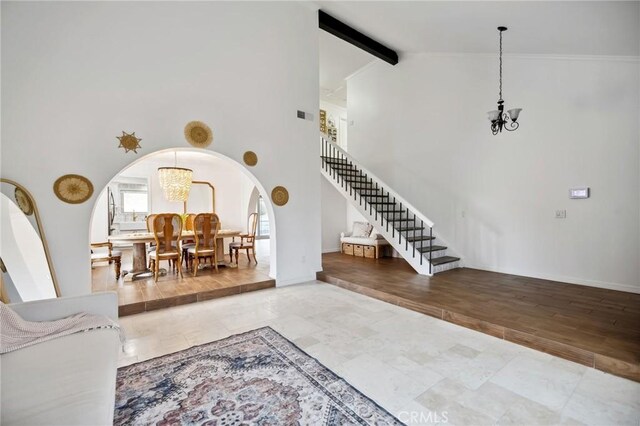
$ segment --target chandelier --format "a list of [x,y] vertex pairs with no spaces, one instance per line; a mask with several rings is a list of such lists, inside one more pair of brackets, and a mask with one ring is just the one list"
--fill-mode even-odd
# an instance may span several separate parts
[[495,135],[502,131],[503,128],[508,131],[515,131],[519,126],[517,120],[522,109],[523,108],[517,108],[511,109],[504,113],[504,101],[502,98],[502,33],[507,30],[507,27],[501,26],[497,28],[499,32],[499,92],[498,109],[487,112],[488,118],[491,122],[491,130],[494,136]]
[[158,168],[158,173],[160,185],[164,193],[165,197],[168,201],[183,202],[188,200],[192,181],[193,173],[192,169],[181,168],[177,167],[177,153],[174,152],[175,167],[162,167]]

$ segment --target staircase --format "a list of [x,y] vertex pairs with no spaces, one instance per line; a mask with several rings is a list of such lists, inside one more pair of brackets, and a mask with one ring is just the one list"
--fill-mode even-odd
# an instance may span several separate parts
[[434,224],[404,199],[356,161],[336,144],[321,138],[322,175],[344,196],[419,274],[428,275],[460,267],[460,258],[446,254],[451,251],[441,239],[437,242],[437,238],[433,230]]

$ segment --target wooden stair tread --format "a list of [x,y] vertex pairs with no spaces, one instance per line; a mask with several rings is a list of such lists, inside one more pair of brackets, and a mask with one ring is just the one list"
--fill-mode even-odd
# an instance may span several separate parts
[[336,163],[328,162],[327,164],[332,168],[337,170],[344,169],[352,169],[350,170],[356,169],[356,166],[351,163]]
[[417,227],[419,226],[413,227],[414,226],[410,226],[408,227],[401,227],[395,228],[397,232],[414,231],[423,229],[425,228]]
[[438,251],[447,249],[447,247],[446,246],[435,245],[431,246],[420,247],[416,249],[422,253],[427,253],[431,251]]
[[406,240],[410,242],[422,241],[426,241],[435,239],[435,237],[425,235],[423,236],[418,236],[406,237]]
[[431,265],[436,266],[454,262],[460,260],[460,258],[451,256],[444,256],[440,257],[431,259]]

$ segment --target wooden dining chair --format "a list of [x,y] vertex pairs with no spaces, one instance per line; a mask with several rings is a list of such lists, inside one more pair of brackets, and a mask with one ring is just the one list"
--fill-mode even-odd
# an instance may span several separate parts
[[182,219],[178,214],[172,213],[159,214],[154,218],[153,225],[153,231],[156,247],[154,251],[149,254],[154,275],[154,279],[157,283],[159,272],[159,264],[161,260],[174,261],[173,267],[178,269],[178,273],[183,276],[182,271],[181,252],[179,244],[182,232]]
[[[151,233],[153,232],[153,222],[157,214],[150,214],[145,219],[146,223],[147,231]],[[155,243],[149,243],[149,245],[147,248],[147,255],[153,251],[155,250]],[[149,261],[149,268],[151,268],[152,262],[151,258],[148,255]]]
[[[99,243],[90,243],[91,251],[91,265],[97,262],[107,262],[115,265],[116,279],[117,281],[120,277],[121,273],[121,261],[122,253],[121,251],[113,250],[113,246],[111,242],[103,242]],[[105,251],[94,251],[94,249],[106,248],[108,249]]]
[[[195,247],[195,239],[190,239],[188,240],[183,240],[181,245],[182,249],[182,257],[186,265],[189,266],[189,257],[188,250],[193,247]],[[197,215],[193,213],[186,215],[184,225],[185,231],[194,231],[194,220]]]
[[203,258],[209,258],[212,265],[218,273],[217,244],[217,234],[220,228],[220,222],[218,216],[214,213],[203,213],[197,215],[194,219],[194,230],[195,246],[188,249],[189,263],[191,266],[194,278],[197,274],[200,259]]
[[185,226],[187,231],[193,231],[194,229],[194,222],[197,215],[198,214],[192,213],[191,213],[187,215],[185,222]]
[[157,215],[158,214],[149,214],[146,218],[146,223],[147,231],[149,232],[153,232],[153,224],[154,220]]
[[233,264],[233,255],[235,252],[236,263],[239,263],[239,250],[246,249],[246,251],[249,262],[251,261],[250,252],[253,252],[253,257],[256,264],[258,263],[255,252],[255,237],[257,230],[258,213],[253,213],[248,217],[247,228],[247,234],[241,234],[239,243],[234,241],[230,243],[229,247],[230,259]]

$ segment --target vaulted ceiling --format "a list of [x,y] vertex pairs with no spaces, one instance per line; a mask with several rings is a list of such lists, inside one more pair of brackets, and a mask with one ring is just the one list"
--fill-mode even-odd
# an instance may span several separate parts
[[321,99],[335,104],[341,106],[346,106],[346,98],[347,94],[345,78],[372,61],[377,59],[358,48],[324,31],[319,30],[320,72],[320,77]]
[[[640,56],[640,1],[317,1],[316,5],[325,12],[397,51],[402,62],[402,55],[409,53],[452,53],[497,54],[498,28],[501,24],[510,28],[504,35],[504,50],[506,54]],[[320,76],[321,98],[340,105],[346,105],[346,87],[345,78],[376,58],[319,29],[320,35]]]
[[324,11],[401,53],[420,52],[490,53],[496,52],[497,33],[496,27],[502,25],[509,27],[504,46],[505,53],[571,55],[613,55],[640,56],[640,2],[636,1],[377,1],[371,2],[349,1],[320,1],[316,4]]

